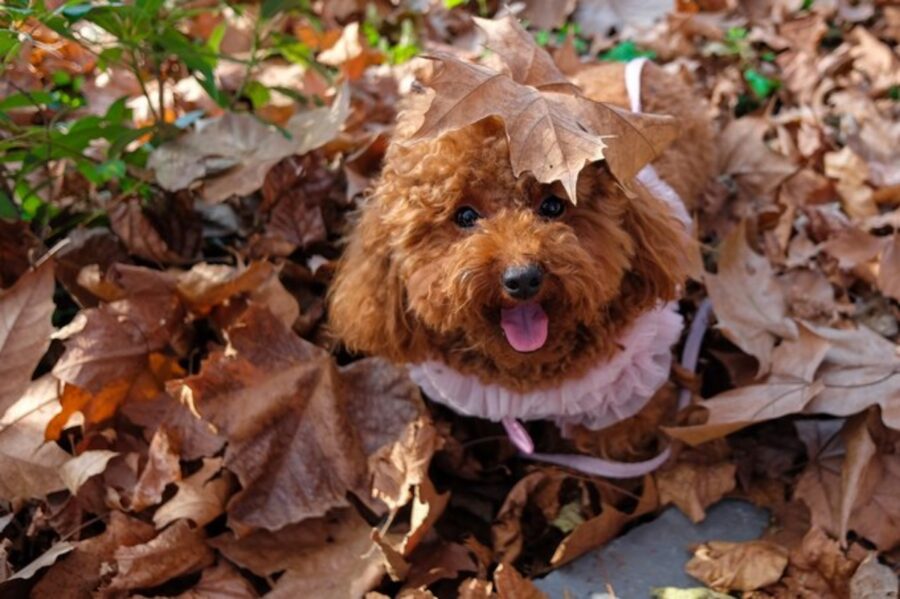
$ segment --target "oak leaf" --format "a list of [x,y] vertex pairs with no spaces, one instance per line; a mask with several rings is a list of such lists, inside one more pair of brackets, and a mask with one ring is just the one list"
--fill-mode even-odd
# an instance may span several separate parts
[[464,62],[449,53],[436,52],[431,55],[443,65],[428,83],[436,91],[420,128],[409,141],[434,138],[490,117],[497,117],[503,122],[508,139],[511,164],[516,177],[527,171],[542,183],[561,182],[569,199],[575,204],[578,175],[587,163],[605,160],[614,176],[625,185],[678,135],[674,119],[658,115],[636,114],[587,99],[557,69],[552,60],[512,18],[487,26],[487,46],[499,48],[507,71],[499,72],[484,66]]
[[52,262],[46,261],[38,268],[24,273],[10,289],[0,290],[0,415],[22,395],[28,387],[31,376],[48,347],[53,329],[51,317],[55,307],[53,302],[54,282],[54,270]]
[[736,464],[722,462],[713,464],[679,461],[672,467],[658,472],[655,476],[660,496],[660,504],[673,503],[695,523],[702,521],[706,514],[705,509],[719,500],[736,487],[735,475],[737,468]]

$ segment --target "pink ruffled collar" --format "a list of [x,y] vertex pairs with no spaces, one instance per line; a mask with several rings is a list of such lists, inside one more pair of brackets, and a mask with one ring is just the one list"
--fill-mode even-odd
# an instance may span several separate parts
[[463,414],[500,422],[508,418],[524,420],[546,419],[553,420],[562,428],[574,424],[580,424],[592,429],[602,429],[636,414],[668,378],[672,359],[671,348],[680,335],[683,322],[673,302],[640,315],[618,340],[621,350],[608,360],[599,363],[579,378],[568,380],[556,388],[519,392],[494,384],[483,383],[476,376],[462,373],[441,362],[430,361],[408,366],[411,378],[433,399]]

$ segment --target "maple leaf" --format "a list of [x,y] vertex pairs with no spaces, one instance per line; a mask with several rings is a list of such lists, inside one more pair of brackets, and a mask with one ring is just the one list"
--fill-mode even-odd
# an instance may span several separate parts
[[503,120],[508,140],[511,163],[515,176],[529,171],[539,182],[561,181],[569,199],[575,204],[578,175],[586,164],[605,159],[612,173],[623,183],[628,183],[642,167],[652,161],[678,134],[674,119],[658,115],[636,114],[590,100],[578,93],[576,87],[566,81],[547,54],[510,17],[500,25],[487,25],[488,45],[499,49],[509,71],[501,73],[484,66],[463,62],[449,53],[433,53],[431,57],[441,62],[442,67],[428,83],[436,92],[419,128],[409,141],[433,138],[493,116]]
[[53,329],[51,318],[55,306],[53,302],[54,270],[52,262],[46,261],[38,268],[22,275],[11,289],[0,290],[0,415],[21,396],[28,386],[35,368],[49,345]]
[[[228,349],[214,351],[204,363],[199,374],[169,386],[174,393],[184,392],[187,400],[228,439],[224,465],[238,476],[243,488],[228,504],[229,521],[233,529],[245,531],[252,526],[276,529],[293,522],[325,514],[330,508],[347,506],[346,493],[352,490],[362,497],[368,496],[368,452],[374,453],[386,442],[401,436],[409,422],[417,420],[423,409],[419,394],[406,375],[382,361],[361,361],[339,370],[328,353],[293,334],[266,309],[252,304],[227,331]],[[385,424],[372,436],[368,419]]]

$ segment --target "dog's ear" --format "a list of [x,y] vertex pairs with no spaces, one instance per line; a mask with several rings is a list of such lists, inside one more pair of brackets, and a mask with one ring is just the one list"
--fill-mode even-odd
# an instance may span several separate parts
[[408,361],[413,341],[412,327],[408,321],[405,306],[405,290],[399,274],[399,269],[392,257],[390,245],[391,230],[382,219],[377,195],[370,199],[362,209],[360,217],[337,268],[328,296],[330,329],[351,351],[383,356],[394,361]]
[[686,230],[684,225],[673,213],[668,205],[641,189],[630,201],[623,220],[624,227],[633,240],[634,252],[631,271],[625,278],[625,294],[629,302],[645,308],[651,307],[659,300],[669,301],[677,298],[679,287],[695,268],[696,243]]

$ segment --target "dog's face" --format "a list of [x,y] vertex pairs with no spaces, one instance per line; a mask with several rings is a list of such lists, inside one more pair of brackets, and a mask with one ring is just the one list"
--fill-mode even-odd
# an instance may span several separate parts
[[684,273],[686,241],[680,225],[657,200],[639,195],[630,197],[600,164],[585,168],[579,179],[577,205],[567,200],[561,186],[540,184],[528,175],[514,177],[502,126],[487,121],[430,141],[391,148],[380,183],[367,206],[338,272],[331,296],[332,326],[350,347],[409,362],[438,358],[463,371],[515,388],[525,388],[569,376],[614,349],[616,335],[634,314],[672,296]]

